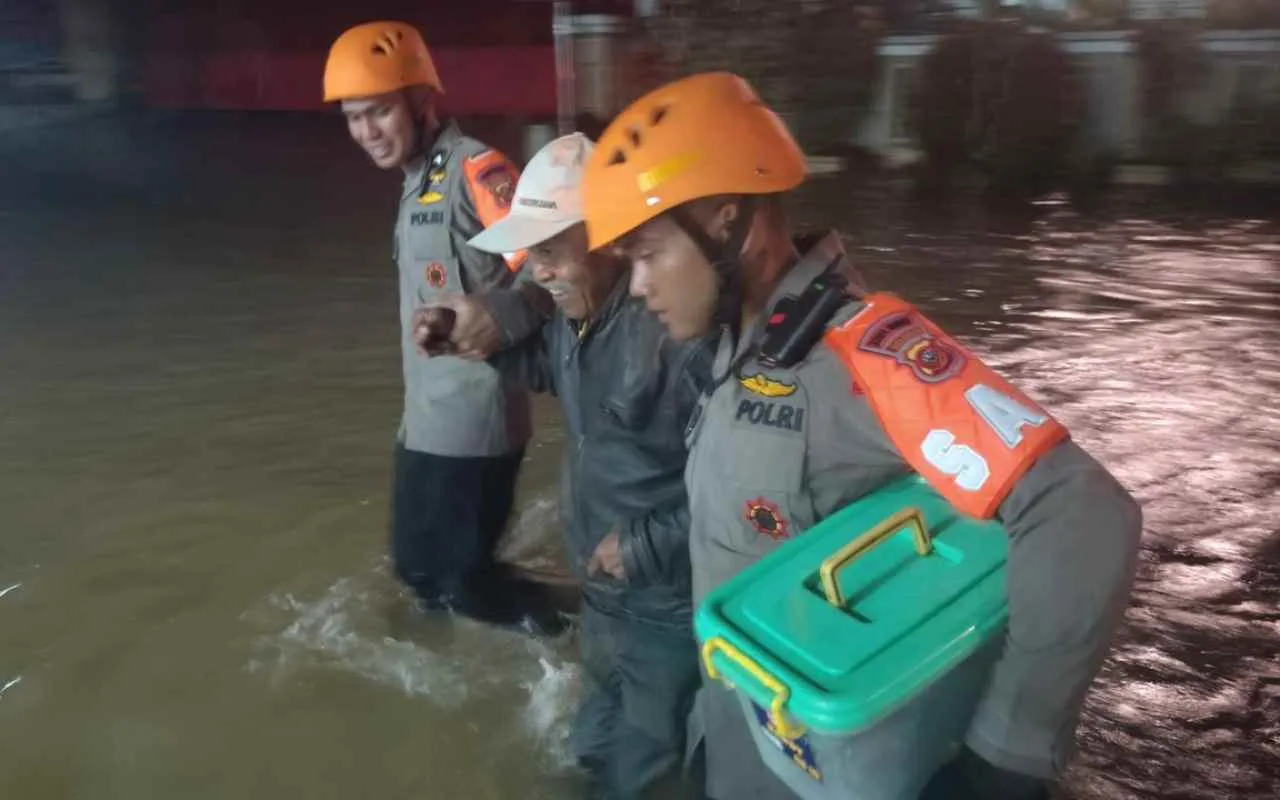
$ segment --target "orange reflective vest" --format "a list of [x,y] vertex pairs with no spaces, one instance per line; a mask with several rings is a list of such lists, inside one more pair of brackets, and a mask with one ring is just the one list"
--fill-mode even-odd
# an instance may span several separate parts
[[[510,210],[515,188],[521,173],[507,157],[497,150],[488,149],[480,153],[467,157],[463,163],[465,179],[472,198],[476,214],[483,226],[487,228],[506,217]],[[511,272],[518,272],[526,259],[528,251],[523,250],[503,255]]]
[[866,305],[853,319],[828,331],[823,339],[847,366],[887,434],[908,463],[960,511],[979,518],[991,518],[1019,478],[1047,451],[1069,436],[1068,430],[1045,410],[933,324],[912,305],[892,295],[876,293],[863,298]]

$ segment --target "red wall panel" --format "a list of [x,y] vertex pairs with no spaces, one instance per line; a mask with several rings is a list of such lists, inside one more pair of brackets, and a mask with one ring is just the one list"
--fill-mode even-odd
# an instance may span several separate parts
[[[244,51],[222,51],[204,53],[154,52],[147,55],[143,79],[143,93],[150,106],[169,109],[223,109],[306,110],[323,108],[320,95],[324,53]],[[500,114],[553,115],[556,107],[554,53],[550,46],[522,46],[441,48],[432,52],[446,90],[445,107],[454,114]]]
[[[359,5],[315,0],[304,15],[297,13],[296,4],[263,0],[192,0],[185,4],[140,0],[147,5],[148,35],[143,37],[142,88],[147,103],[160,108],[318,110],[323,62],[328,45],[347,26],[370,19],[401,19],[423,30],[446,87],[446,110],[461,115],[486,114],[554,115],[557,102],[549,0],[371,0]],[[630,14],[632,0],[574,0],[576,13]]]

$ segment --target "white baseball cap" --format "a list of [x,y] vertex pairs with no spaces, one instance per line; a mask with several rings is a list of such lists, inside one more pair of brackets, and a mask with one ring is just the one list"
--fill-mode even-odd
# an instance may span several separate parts
[[538,244],[583,221],[580,187],[586,162],[595,145],[585,134],[575,132],[549,142],[532,157],[523,171],[515,189],[510,209],[506,216],[469,240],[468,245],[485,252],[504,254],[516,252]]

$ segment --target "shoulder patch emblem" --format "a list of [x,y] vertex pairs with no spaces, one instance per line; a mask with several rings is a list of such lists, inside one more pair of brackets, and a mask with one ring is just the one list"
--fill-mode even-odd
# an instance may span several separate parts
[[860,350],[894,359],[901,365],[909,367],[917,379],[925,383],[939,383],[956,376],[963,368],[967,360],[961,351],[953,345],[934,336],[914,313],[898,312],[886,316],[868,327],[858,345]]
[[757,532],[775,540],[781,540],[787,538],[789,533],[789,525],[782,515],[779,505],[760,496],[755,499],[748,501],[745,505],[745,516],[747,520]]
[[509,209],[511,205],[517,178],[512,167],[504,161],[480,172],[477,178],[477,182],[484,186],[493,197],[498,207],[502,209]]
[[788,383],[770,378],[760,373],[749,376],[741,376],[738,381],[747,390],[755,394],[766,397],[785,397],[793,395],[798,387],[794,384]]
[[[507,216],[510,211],[515,188],[520,176],[520,170],[498,151],[490,149],[466,158],[463,163],[464,184],[473,203],[476,217],[484,228],[488,228]],[[503,258],[512,273],[519,271],[527,256],[527,251],[521,250],[515,253],[504,254]]]

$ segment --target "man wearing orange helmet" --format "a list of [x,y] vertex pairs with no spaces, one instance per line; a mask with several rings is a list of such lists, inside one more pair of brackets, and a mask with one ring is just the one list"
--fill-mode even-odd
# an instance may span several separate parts
[[[622,112],[602,135],[584,177],[584,208],[591,248],[616,247],[633,261],[631,288],[679,339],[722,329],[712,382],[689,429],[690,457],[686,473],[691,513],[690,535],[694,601],[840,508],[909,472],[917,472],[963,513],[1000,520],[1010,536],[1007,639],[969,728],[962,753],[928,779],[901,765],[897,796],[941,800],[1040,800],[1047,797],[1071,750],[1084,696],[1102,662],[1129,598],[1141,530],[1141,509],[1110,474],[1071,440],[1062,424],[908,304],[890,294],[864,292],[835,234],[793,241],[780,197],[804,182],[807,162],[784,125],[743,79],[724,72],[684,78],[653,91]],[[762,765],[740,700],[723,687],[706,681],[695,716],[704,736],[708,794],[716,800],[793,797],[791,790]]]
[[[395,230],[395,259],[399,268],[402,361],[405,384],[405,408],[397,440],[391,519],[392,549],[397,573],[428,608],[447,608],[500,624],[529,623],[525,608],[536,596],[531,586],[502,571],[492,556],[512,509],[516,481],[531,426],[528,397],[523,390],[503,384],[496,370],[487,364],[452,356],[428,359],[417,353],[410,331],[413,310],[441,295],[506,287],[515,282],[525,254],[493,255],[469,247],[466,241],[506,215],[519,171],[503,154],[463,134],[454,123],[439,120],[435,103],[444,90],[419,31],[400,22],[371,22],[347,30],[332,45],[324,70],[324,100],[340,104],[351,135],[380,169],[403,171],[404,179]],[[539,328],[551,311],[550,299],[530,283],[522,282],[521,291],[510,295],[537,302],[514,302],[456,338],[480,346],[499,339],[499,325],[518,337]]]

